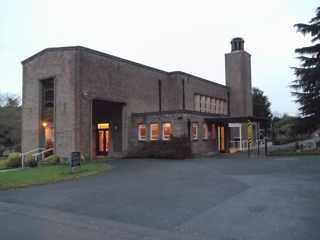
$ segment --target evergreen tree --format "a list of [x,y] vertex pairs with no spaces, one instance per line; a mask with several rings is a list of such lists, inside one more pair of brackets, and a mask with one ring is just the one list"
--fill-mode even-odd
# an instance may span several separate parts
[[299,54],[298,58],[301,62],[300,66],[293,68],[297,79],[293,81],[291,87],[294,91],[292,93],[296,98],[296,102],[300,104],[299,110],[301,114],[306,125],[310,126],[310,129],[319,126],[320,120],[320,7],[318,7],[316,11],[316,16],[310,20],[308,24],[301,23],[294,25],[298,32],[302,33],[304,35],[310,35],[312,45],[305,47],[296,49],[295,53]]
[[257,117],[266,118],[270,120],[272,117],[271,111],[270,108],[271,104],[269,101],[267,96],[265,96],[263,91],[257,88],[253,88],[252,91],[253,91],[252,95],[253,107],[253,116]]

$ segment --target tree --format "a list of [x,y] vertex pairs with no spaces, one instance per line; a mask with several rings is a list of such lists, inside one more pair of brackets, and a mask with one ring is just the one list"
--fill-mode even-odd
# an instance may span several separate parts
[[269,101],[267,96],[265,96],[263,91],[258,88],[253,88],[252,92],[253,110],[253,116],[257,117],[266,118],[271,121],[272,115],[270,108],[271,104]]
[[0,95],[0,99],[2,97],[3,101],[1,106],[0,104],[0,156],[5,149],[10,149],[19,150],[21,137],[21,109],[19,97],[15,96],[6,96]]
[[291,87],[294,91],[292,93],[296,98],[296,102],[300,105],[299,110],[302,116],[302,120],[304,121],[304,124],[308,126],[310,131],[314,128],[319,127],[320,119],[320,6],[316,10],[316,16],[310,20],[308,24],[299,23],[294,25],[298,32],[304,35],[310,35],[312,45],[307,47],[297,48],[294,52],[299,55],[298,58],[301,62],[300,67],[294,67],[294,72],[297,78],[293,82]]

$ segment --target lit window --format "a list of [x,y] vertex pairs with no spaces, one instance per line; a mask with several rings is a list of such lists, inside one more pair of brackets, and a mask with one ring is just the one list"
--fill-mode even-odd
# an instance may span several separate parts
[[196,123],[192,123],[192,130],[191,128],[192,136],[192,140],[197,140],[198,138],[198,124]]
[[142,124],[139,124],[138,127],[138,140],[141,141],[146,141],[147,139],[147,132],[146,125]]
[[170,140],[172,133],[171,123],[163,123],[162,128],[162,139],[165,140]]
[[215,141],[216,137],[216,131],[215,124],[212,124],[211,135],[213,140],[214,139]]
[[158,140],[159,138],[159,124],[155,123],[154,124],[150,124],[150,140]]
[[203,125],[203,139],[206,140],[208,139],[208,126],[205,122]]

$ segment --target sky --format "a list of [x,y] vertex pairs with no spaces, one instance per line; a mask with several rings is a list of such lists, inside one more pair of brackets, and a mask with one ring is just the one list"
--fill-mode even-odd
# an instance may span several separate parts
[[184,0],[113,0],[89,0],[51,0],[0,0],[0,93],[22,94],[22,70],[21,61],[47,47],[76,46],[80,45],[167,71],[182,71],[196,75],[218,83],[225,84],[225,77],[224,54],[231,51],[230,40],[235,37],[242,37],[245,41],[245,50],[252,55],[252,85],[261,89],[270,99],[272,112],[293,114],[298,115],[298,107],[290,93],[289,85],[295,77],[291,68],[299,64],[294,53],[295,48],[310,45],[310,39],[299,34],[293,27],[294,23],[307,22],[314,16],[319,3],[314,0],[270,0],[266,1],[250,0],[239,1],[235,0],[196,0],[192,1]]

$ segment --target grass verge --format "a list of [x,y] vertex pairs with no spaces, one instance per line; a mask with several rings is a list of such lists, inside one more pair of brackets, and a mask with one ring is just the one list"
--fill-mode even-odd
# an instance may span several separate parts
[[77,179],[81,177],[93,175],[106,171],[111,170],[111,166],[107,164],[103,163],[87,163],[81,165],[80,169],[76,173],[71,173],[70,167],[67,165],[41,165],[36,168],[28,168],[5,172],[0,172],[0,189],[4,189],[24,187],[32,185],[38,185],[58,182],[61,181]]

